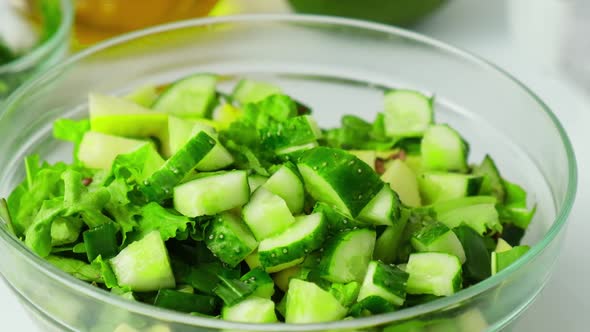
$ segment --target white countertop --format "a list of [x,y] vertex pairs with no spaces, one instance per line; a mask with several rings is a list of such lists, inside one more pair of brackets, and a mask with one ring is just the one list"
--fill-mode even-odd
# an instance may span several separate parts
[[[534,60],[522,53],[522,43],[516,43],[515,39],[521,41],[513,32],[507,6],[508,0],[484,1],[462,0],[454,0],[426,22],[417,27],[419,31],[480,55],[503,67],[530,87],[548,104],[562,122],[572,141],[577,156],[579,172],[579,180],[577,200],[570,217],[564,249],[555,269],[553,277],[537,300],[522,316],[512,329],[516,331],[586,331],[590,325],[590,306],[586,305],[590,296],[590,284],[587,280],[590,273],[590,265],[587,260],[586,253],[590,252],[590,241],[586,240],[590,232],[590,210],[585,204],[590,198],[590,149],[585,149],[585,144],[590,136],[588,129],[590,122],[590,85],[583,90],[561,71]],[[35,326],[4,283],[0,283],[0,320],[4,326],[16,331],[37,331]],[[558,9],[549,6],[531,11],[531,15],[545,15],[541,21],[546,18],[548,29],[553,29],[552,22],[559,13]],[[517,24],[534,24],[529,19]],[[548,3],[559,0],[537,0]],[[535,33],[534,29],[529,29],[529,33]],[[544,29],[537,32],[544,35]],[[550,8],[545,12],[541,11]]]

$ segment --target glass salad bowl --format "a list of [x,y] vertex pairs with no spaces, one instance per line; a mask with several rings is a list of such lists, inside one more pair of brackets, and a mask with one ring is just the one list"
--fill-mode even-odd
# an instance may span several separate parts
[[381,108],[383,89],[397,87],[416,89],[435,96],[437,122],[448,122],[465,136],[471,147],[470,161],[478,162],[487,153],[492,154],[506,178],[515,180],[529,192],[529,202],[537,205],[537,213],[524,239],[533,248],[514,264],[488,279],[449,297],[390,313],[352,320],[306,325],[263,325],[236,323],[178,313],[121,298],[70,277],[35,255],[10,233],[4,221],[0,223],[0,271],[10,287],[44,329],[98,331],[469,331],[496,331],[505,328],[534,300],[549,278],[563,241],[566,222],[576,193],[576,166],[571,144],[557,119],[540,99],[508,74],[479,58],[418,34],[382,25],[345,19],[309,16],[236,16],[185,21],[132,33],[89,48],[39,76],[16,91],[4,105],[0,119],[1,141],[0,194],[5,197],[24,176],[23,157],[34,152],[51,162],[69,158],[72,148],[51,138],[51,122],[60,117],[81,118],[87,116],[86,100],[89,91],[121,95],[141,85],[165,83],[191,73],[212,72],[222,74],[221,90],[229,89],[239,77],[257,78],[278,84],[290,95],[312,107],[320,124],[325,127],[335,126],[343,113],[354,114],[371,120]]

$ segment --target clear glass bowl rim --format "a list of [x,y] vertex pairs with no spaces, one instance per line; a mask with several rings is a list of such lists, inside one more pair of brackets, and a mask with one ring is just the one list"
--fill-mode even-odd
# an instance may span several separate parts
[[40,45],[36,46],[30,51],[19,57],[13,61],[0,65],[0,74],[7,72],[11,72],[15,70],[24,70],[35,66],[37,62],[45,57],[55,49],[58,48],[59,44],[69,42],[65,39],[68,37],[70,29],[72,29],[74,13],[74,6],[72,0],[60,0],[61,15],[62,15],[60,24],[56,32],[48,39]]
[[[391,313],[335,322],[308,324],[258,324],[230,322],[218,319],[199,317],[159,308],[143,303],[129,301],[118,296],[95,288],[64,273],[33,253],[19,240],[2,227],[0,233],[0,237],[14,247],[25,260],[34,265],[43,273],[67,287],[96,300],[139,314],[149,316],[167,322],[207,328],[253,331],[303,331],[349,329],[362,328],[401,321],[453,306],[476,296],[508,279],[514,272],[531,261],[543,251],[563,229],[575,200],[577,185],[577,171],[576,160],[571,143],[561,123],[545,103],[533,92],[510,74],[493,64],[464,50],[411,31],[382,24],[352,19],[315,15],[287,14],[250,14],[230,16],[202,18],[176,22],[136,31],[108,40],[86,49],[78,53],[18,88],[6,101],[2,108],[9,109],[39,82],[87,57],[110,47],[138,38],[161,32],[183,28],[232,23],[237,24],[264,23],[320,24],[372,30],[401,37],[432,46],[485,69],[500,73],[535,100],[550,119],[557,130],[566,153],[568,165],[568,173],[567,188],[563,204],[557,212],[555,220],[545,236],[537,243],[518,261],[499,273],[452,296]],[[0,114],[0,122],[5,117]]]

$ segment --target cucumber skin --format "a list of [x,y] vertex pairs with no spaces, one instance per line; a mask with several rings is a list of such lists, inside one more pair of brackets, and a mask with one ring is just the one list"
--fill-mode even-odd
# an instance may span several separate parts
[[443,252],[457,256],[463,264],[466,260],[465,251],[461,242],[453,231],[443,223],[439,222],[435,222],[424,227],[412,235],[411,242],[412,246],[419,252]]
[[[399,222],[400,217],[401,213],[401,202],[399,197],[397,193],[389,186],[384,185],[380,192],[375,196],[373,200],[369,202],[361,212],[357,218],[372,224],[377,225],[392,226]],[[374,200],[379,198],[381,194],[384,190],[390,191],[391,195],[391,207],[387,216],[380,215],[376,215],[374,212],[375,205],[379,203]],[[367,210],[371,208],[373,210]]]
[[[230,266],[234,267],[238,264],[253,252],[258,244],[246,226],[238,217],[226,212],[217,216],[206,229],[204,238],[207,246],[219,259]],[[240,231],[244,234],[237,234],[232,227],[241,227]],[[234,225],[228,224],[233,222]],[[242,238],[245,236],[250,238]]]
[[162,202],[163,200],[172,196],[172,189],[200,162],[215,145],[215,140],[204,132],[200,132],[186,143],[177,153],[170,157],[160,169],[155,172],[146,180],[140,186],[140,190],[146,197],[149,201]]
[[[376,264],[381,271],[379,274],[375,273],[373,280],[374,284],[386,289],[391,293],[400,298],[404,299],[406,295],[405,289],[408,277],[409,279],[409,274],[405,272],[394,266],[390,266],[379,262]],[[394,304],[400,305],[403,303],[395,303]]]
[[274,293],[274,282],[268,273],[261,268],[254,268],[242,276],[240,280],[248,284],[255,284],[256,288],[252,294],[253,296],[270,299]]
[[[306,238],[302,239],[301,243],[284,247],[279,247],[266,251],[258,251],[259,258],[262,266],[267,269],[274,267],[303,258],[311,252],[320,248],[324,241],[327,233],[327,224],[323,215],[320,216],[321,220],[319,225],[313,233]],[[289,228],[285,229],[284,232],[289,232],[290,227],[296,224],[292,224]],[[303,218],[310,217],[308,216],[304,216]]]
[[[301,166],[306,166],[312,169],[318,175],[330,184],[331,188],[335,191],[344,205],[338,208],[342,208],[344,213],[352,217],[356,217],[360,212],[377,194],[381,189],[384,184],[372,168],[356,157],[342,150],[325,147],[318,147],[308,151],[301,156],[298,166],[301,171]],[[306,190],[313,196],[315,196],[313,190],[310,190],[308,181],[305,181]],[[323,197],[319,197],[314,197],[317,201],[325,201]],[[338,206],[340,202],[325,202]]]
[[[354,281],[362,282],[367,268],[373,254],[376,235],[375,231],[367,229],[358,229],[343,233],[338,234],[331,239],[326,246],[325,253],[320,262],[319,267],[319,271],[322,278],[331,281],[331,282],[346,283]],[[350,241],[353,236],[357,236],[361,232],[371,232],[374,240],[373,244],[370,248],[370,255],[367,260],[367,266],[362,276],[358,275],[354,276],[351,280],[348,276],[334,275],[334,271],[332,271],[333,260],[341,260],[346,257],[336,257],[340,247]]]
[[348,232],[356,228],[367,228],[371,226],[370,224],[362,222],[356,219],[352,219],[346,216],[335,209],[328,204],[322,202],[318,202],[313,208],[313,213],[322,213],[326,219],[328,231],[331,234],[335,234],[344,232]]
[[[369,270],[373,269],[373,273],[371,276],[368,272],[362,285],[359,295],[358,301],[360,301],[371,296],[378,296],[383,298],[393,305],[400,306],[404,303],[406,295],[406,286],[409,274],[394,266],[377,261],[372,261],[369,265]],[[385,297],[380,295],[384,293],[388,293]]]

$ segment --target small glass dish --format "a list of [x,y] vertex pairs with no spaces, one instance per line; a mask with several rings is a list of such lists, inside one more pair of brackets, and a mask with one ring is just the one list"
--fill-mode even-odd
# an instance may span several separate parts
[[[32,20],[39,21],[38,34],[42,40],[28,50],[11,61],[0,65],[0,102],[8,96],[13,90],[35,74],[48,68],[64,58],[70,45],[70,33],[72,26],[74,11],[72,0],[22,0],[23,8],[15,9],[15,15],[27,16],[22,20]],[[19,33],[18,27],[11,27],[10,33]]]
[[471,143],[471,162],[479,162],[487,152],[493,156],[504,176],[524,186],[529,193],[529,200],[537,204],[537,213],[523,241],[533,248],[510,267],[482,282],[451,296],[399,311],[351,320],[307,325],[271,324],[267,325],[238,323],[188,315],[126,300],[70,277],[31,252],[8,231],[5,222],[0,223],[0,270],[7,282],[38,322],[48,329],[95,331],[148,331],[238,331],[398,331],[406,324],[422,331],[497,331],[507,326],[534,300],[549,278],[563,242],[567,219],[575,197],[577,182],[576,163],[571,144],[559,121],[541,100],[513,77],[483,60],[445,44],[412,32],[383,25],[340,18],[288,15],[251,15],[190,20],[152,28],[122,36],[86,49],[22,86],[1,106],[0,127],[4,139],[0,140],[0,196],[6,196],[24,176],[23,157],[34,152],[51,162],[71,158],[71,146],[51,138],[51,126],[54,119],[65,117],[82,118],[87,116],[87,96],[89,92],[124,94],[141,85],[162,84],[192,73],[211,72],[222,74],[221,90],[227,91],[240,76],[278,83],[290,95],[312,107],[315,116],[323,127],[335,126],[343,114],[354,114],[371,120],[381,108],[383,88],[403,87],[436,94],[436,121],[450,123]]

